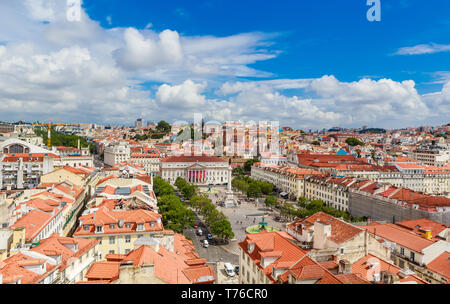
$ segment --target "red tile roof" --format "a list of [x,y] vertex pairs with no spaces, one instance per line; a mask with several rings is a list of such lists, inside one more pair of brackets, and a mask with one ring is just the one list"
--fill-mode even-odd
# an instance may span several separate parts
[[161,159],[161,162],[227,162],[223,158],[215,156],[204,155],[198,156],[193,155],[189,156],[182,155],[180,156],[171,156]]
[[436,258],[427,265],[427,268],[433,272],[442,276],[446,278],[447,280],[447,284],[450,284],[450,251],[449,253],[448,251],[443,253]]
[[357,227],[343,221],[323,212],[318,212],[308,217],[303,219],[297,218],[296,221],[287,226],[294,231],[299,231],[300,227],[305,227],[302,229],[308,229],[314,226],[315,221],[319,221],[325,224],[331,224],[331,236],[328,238],[332,241],[337,244],[347,241],[351,239],[357,235],[363,232],[363,230]]
[[421,253],[423,249],[427,248],[435,242],[425,239],[417,235],[399,227],[393,224],[381,224],[377,225],[373,224],[369,226],[359,226],[363,229],[365,229],[371,233],[376,235],[377,237],[381,237],[385,239],[417,252]]
[[[388,271],[395,274],[399,273],[401,269],[395,265],[384,260],[378,258],[372,254],[368,254],[352,264],[352,273],[359,274],[364,278],[369,281],[373,281],[373,274],[377,271],[381,272],[384,271]],[[403,278],[400,277],[400,282],[408,282],[413,281],[419,284],[425,284],[426,282],[414,275],[410,275]]]

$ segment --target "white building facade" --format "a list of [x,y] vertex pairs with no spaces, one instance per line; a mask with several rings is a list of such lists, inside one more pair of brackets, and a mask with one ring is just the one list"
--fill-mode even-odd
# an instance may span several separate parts
[[173,184],[176,180],[179,177],[183,178],[190,183],[201,185],[218,185],[230,183],[228,172],[229,165],[227,161],[219,157],[203,155],[199,156],[192,155],[194,156],[171,156],[161,160],[160,169],[160,174],[162,178]]

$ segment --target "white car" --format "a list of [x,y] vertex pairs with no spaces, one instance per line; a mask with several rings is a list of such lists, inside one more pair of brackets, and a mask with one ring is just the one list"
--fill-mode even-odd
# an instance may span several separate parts
[[209,244],[207,240],[203,240],[203,243],[202,244],[204,248],[208,248]]
[[228,276],[233,277],[235,276],[234,267],[230,264],[232,263],[225,263],[224,265],[225,271]]

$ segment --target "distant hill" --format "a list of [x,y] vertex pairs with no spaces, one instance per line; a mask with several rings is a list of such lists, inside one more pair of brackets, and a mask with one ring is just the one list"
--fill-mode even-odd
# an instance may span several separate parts
[[386,130],[381,128],[370,128],[366,129],[359,131],[360,134],[369,133],[375,133],[377,134],[386,133]]

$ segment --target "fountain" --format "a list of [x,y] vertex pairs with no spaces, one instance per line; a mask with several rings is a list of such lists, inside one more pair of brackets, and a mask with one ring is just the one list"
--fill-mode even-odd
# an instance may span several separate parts
[[247,227],[246,232],[250,234],[252,234],[259,233],[263,231],[272,232],[279,231],[279,229],[272,226],[269,226],[267,222],[265,222],[265,216],[263,216],[261,222],[258,223],[258,225],[255,225]]

